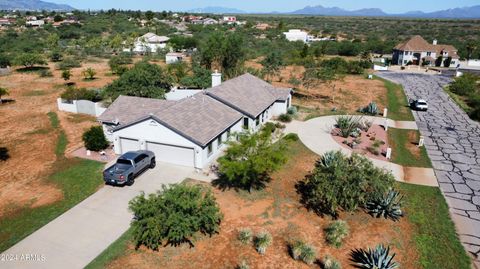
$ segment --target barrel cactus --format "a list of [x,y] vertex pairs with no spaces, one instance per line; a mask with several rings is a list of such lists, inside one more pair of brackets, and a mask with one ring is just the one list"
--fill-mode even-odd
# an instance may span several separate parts
[[390,248],[383,245],[378,245],[373,249],[368,248],[367,250],[361,249],[356,249],[351,251],[351,261],[354,262],[357,268],[366,269],[393,269],[398,268],[398,264],[392,260],[396,254],[390,255]]

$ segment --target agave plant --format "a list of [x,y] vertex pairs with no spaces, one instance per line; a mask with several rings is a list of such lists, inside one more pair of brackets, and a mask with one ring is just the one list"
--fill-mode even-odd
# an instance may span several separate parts
[[339,128],[339,135],[345,138],[349,137],[356,129],[360,127],[361,117],[355,116],[338,116],[336,119],[336,127]]
[[338,152],[336,151],[329,151],[325,153],[324,153],[317,162],[318,165],[322,166],[327,168],[332,166],[338,159]]
[[340,262],[339,262],[335,259],[332,257],[327,255],[324,259],[323,262],[323,268],[326,269],[340,269],[342,268]]
[[252,240],[252,231],[250,229],[246,228],[242,229],[241,229],[238,234],[238,239],[241,243],[246,244],[250,243]]
[[373,249],[368,248],[367,250],[361,249],[356,249],[351,251],[351,260],[356,268],[367,269],[393,269],[398,267],[397,263],[392,260],[396,254],[390,255],[390,248],[383,245],[378,245]]
[[349,232],[349,228],[347,223],[346,222],[341,220],[338,220],[331,223],[324,229],[327,243],[336,247],[340,247],[342,244],[343,239],[348,236]]
[[374,102],[370,102],[367,106],[361,109],[360,108],[360,112],[367,114],[373,115],[377,115],[379,111],[378,108],[377,104]]
[[378,218],[383,217],[386,219],[390,218],[395,221],[398,221],[403,215],[401,208],[401,201],[403,197],[398,191],[393,190],[389,190],[385,195],[377,197],[366,203],[366,207],[369,213],[373,216]]
[[270,233],[266,232],[262,232],[258,234],[255,239],[255,247],[258,252],[263,255],[265,254],[267,247],[271,245],[272,241],[272,237]]

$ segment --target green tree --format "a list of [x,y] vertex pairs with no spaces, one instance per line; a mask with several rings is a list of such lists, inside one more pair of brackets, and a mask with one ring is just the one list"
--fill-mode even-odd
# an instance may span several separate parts
[[234,33],[229,35],[226,37],[222,52],[222,68],[223,72],[227,78],[235,77],[241,69],[245,60],[246,54],[245,48],[244,41],[243,37],[239,34]]
[[108,63],[113,74],[117,74],[120,75],[127,71],[127,65],[133,63],[132,59],[129,55],[125,54],[119,54],[121,55],[111,57]]
[[66,70],[63,70],[61,74],[62,78],[66,81],[70,80],[70,79],[72,75],[71,71],[68,69],[64,69]]
[[9,94],[9,90],[6,88],[0,87],[0,105],[2,102],[2,96],[10,95]]
[[468,96],[474,94],[478,91],[480,87],[477,85],[477,81],[479,81],[480,79],[478,76],[468,73],[464,73],[462,76],[458,77],[455,78],[453,82],[449,85],[450,90],[457,94],[465,96]]
[[165,99],[165,93],[171,89],[173,82],[173,78],[163,69],[160,66],[146,62],[139,62],[131,69],[122,74],[119,78],[105,88],[105,95],[113,100],[115,100],[119,95],[123,95],[143,97]]
[[83,77],[84,75],[85,80],[91,80],[95,79],[96,72],[93,68],[89,67],[88,68],[82,71]]
[[15,58],[15,63],[18,65],[22,65],[26,68],[31,68],[35,66],[36,65],[46,65],[47,63],[45,59],[44,59],[42,55],[34,53],[22,53]]
[[98,151],[105,149],[109,146],[109,142],[107,140],[103,131],[103,128],[100,126],[93,126],[83,134],[82,138],[84,142],[85,147],[87,150]]
[[263,66],[263,72],[268,76],[273,77],[271,76],[276,76],[285,65],[282,55],[276,50],[274,50],[269,53],[261,63]]
[[297,189],[301,196],[301,202],[309,209],[320,215],[327,214],[338,217],[338,210],[353,211],[360,207],[364,207],[367,202],[385,193],[394,186],[395,179],[391,173],[379,168],[375,167],[373,163],[365,157],[354,153],[350,156],[345,155],[339,151],[335,152],[328,152],[321,157],[317,162],[313,171],[302,181],[297,185]]
[[245,132],[238,135],[238,141],[230,142],[224,156],[218,158],[218,170],[221,177],[214,183],[224,188],[229,187],[240,188],[248,190],[259,189],[264,188],[266,184],[270,179],[270,174],[279,168],[286,162],[286,141],[281,139],[277,142],[273,144],[272,129],[265,128],[257,133],[251,133]]
[[122,49],[123,39],[121,35],[119,33],[112,38],[110,39],[109,44],[110,48],[116,53]]
[[6,68],[10,66],[11,66],[11,64],[10,57],[8,55],[4,54],[0,54],[0,68]]
[[220,226],[223,216],[213,195],[209,190],[206,191],[198,186],[192,186],[184,184],[177,184],[168,186],[163,185],[162,190],[150,195],[147,198],[143,193],[132,200],[129,204],[129,209],[134,213],[134,219],[131,224],[133,231],[133,239],[137,248],[142,245],[154,250],[158,250],[161,245],[166,244],[177,246],[183,243],[187,243],[194,247],[195,238],[197,234],[212,235],[219,232]]
[[60,40],[59,36],[55,33],[51,33],[53,34],[48,35],[45,42],[48,49],[53,50],[58,48],[58,44]]
[[302,58],[306,58],[308,56],[309,52],[309,48],[308,44],[304,44],[302,49],[300,53],[300,55]]

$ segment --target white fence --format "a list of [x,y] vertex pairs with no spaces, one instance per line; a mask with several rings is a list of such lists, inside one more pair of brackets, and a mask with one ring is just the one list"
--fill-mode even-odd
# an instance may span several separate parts
[[384,71],[388,70],[388,66],[386,66],[374,65],[374,70],[379,71]]
[[74,113],[86,114],[98,117],[99,116],[103,113],[106,109],[102,104],[101,102],[96,102],[96,103],[86,100],[73,100],[72,102],[68,102],[58,97],[57,102],[58,108],[60,111],[64,111]]

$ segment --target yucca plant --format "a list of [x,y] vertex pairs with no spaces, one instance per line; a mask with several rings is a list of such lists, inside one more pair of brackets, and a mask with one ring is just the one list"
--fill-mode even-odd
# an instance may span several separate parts
[[385,194],[372,199],[371,201],[367,202],[366,207],[369,213],[373,216],[378,218],[383,217],[386,219],[390,218],[395,221],[398,221],[403,215],[401,208],[401,201],[403,197],[399,192],[391,189]]
[[314,247],[310,245],[304,244],[301,250],[300,259],[307,264],[310,265],[314,263],[316,259],[317,254],[315,249]]
[[340,262],[335,259],[332,257],[327,255],[324,259],[323,262],[323,268],[326,269],[340,269],[342,268]]
[[252,231],[250,229],[246,228],[243,229],[242,229],[238,232],[238,236],[237,237],[239,241],[243,244],[249,244],[252,240]]
[[368,248],[367,250],[361,249],[356,249],[351,251],[351,260],[354,264],[356,268],[367,269],[393,269],[398,267],[397,263],[393,261],[395,254],[390,255],[390,247],[385,247],[382,243],[373,249]]
[[258,252],[263,255],[264,255],[268,246],[270,246],[273,240],[271,234],[267,232],[260,232],[256,237],[254,241],[255,247]]
[[377,104],[374,102],[370,102],[367,106],[361,109],[360,108],[360,112],[367,114],[373,115],[377,115],[379,110]]
[[297,240],[289,244],[289,247],[290,253],[293,259],[298,260],[299,260],[302,252],[303,247],[305,244],[305,243],[299,240]]
[[241,260],[243,261],[235,268],[240,269],[248,269],[250,268],[246,261],[245,260]]
[[349,228],[347,223],[345,221],[341,220],[337,220],[329,224],[324,230],[327,243],[334,246],[335,247],[339,248],[342,244],[343,239],[348,236],[349,232]]

